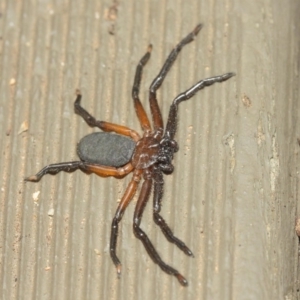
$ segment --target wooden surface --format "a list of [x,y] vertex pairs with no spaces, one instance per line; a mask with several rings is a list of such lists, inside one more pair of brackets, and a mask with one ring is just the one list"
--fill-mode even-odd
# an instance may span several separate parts
[[[299,180],[299,85],[299,1],[282,2],[278,1],[142,1],[6,1],[0,3],[0,65],[0,154],[1,189],[0,194],[0,299],[228,299],[299,299],[298,240],[294,228],[297,215]],[[172,99],[200,79],[229,72],[236,72],[237,76],[224,83],[203,90],[187,102],[180,104],[180,119],[176,136],[180,149],[174,160],[175,171],[166,181],[162,214],[173,230],[192,250],[195,257],[189,258],[167,241],[152,219],[152,200],[148,206],[141,224],[165,261],[182,272],[189,281],[189,288],[180,287],[176,279],[164,273],[151,261],[142,245],[133,235],[132,222],[135,198],[124,215],[119,235],[118,252],[123,265],[122,274],[119,280],[109,255],[110,225],[117,205],[131,176],[123,180],[105,179],[79,172],[44,177],[40,183],[23,183],[24,177],[35,173],[49,163],[76,160],[76,144],[81,137],[93,131],[72,111],[76,88],[83,93],[82,105],[96,117],[140,130],[131,99],[131,88],[137,63],[146,50],[149,43],[153,44],[152,56],[145,69],[141,89],[141,99],[148,113],[147,90],[173,46],[200,22],[205,26],[194,42],[184,48],[159,92],[159,101],[165,121]]]

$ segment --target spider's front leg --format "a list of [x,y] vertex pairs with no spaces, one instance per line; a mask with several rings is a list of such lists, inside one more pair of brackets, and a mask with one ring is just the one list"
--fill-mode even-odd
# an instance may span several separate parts
[[153,210],[153,217],[154,221],[161,229],[163,233],[169,242],[173,243],[187,255],[189,256],[193,256],[193,254],[191,250],[186,246],[184,242],[177,238],[174,234],[160,214],[161,208],[161,204],[163,196],[163,186],[164,184],[162,171],[155,167],[154,172],[154,187]]
[[234,74],[236,73],[229,72],[231,73],[226,73],[222,75],[212,77],[201,80],[190,88],[184,92],[179,94],[173,101],[170,108],[169,113],[167,124],[165,132],[165,137],[169,139],[173,140],[176,132],[177,126],[177,122],[178,106],[182,101],[186,101],[192,97],[200,90],[215,83],[219,82],[219,83],[227,80],[236,75]]
[[163,131],[163,122],[161,114],[156,97],[156,93],[162,84],[166,76],[183,47],[193,41],[203,26],[202,24],[198,24],[191,33],[190,33],[178,43],[175,47],[170,53],[165,62],[162,68],[151,84],[149,94],[150,107],[153,119],[154,127],[155,131],[162,135]]
[[152,177],[153,176],[151,172],[145,173],[146,177],[141,189],[141,191],[135,208],[133,229],[136,237],[141,240],[146,250],[154,263],[158,264],[161,269],[168,274],[175,276],[177,278],[181,285],[186,286],[189,284],[183,275],[182,275],[175,269],[163,262],[159,254],[158,254],[150,240],[144,231],[140,227],[141,220],[144,210],[149,199],[153,182]]

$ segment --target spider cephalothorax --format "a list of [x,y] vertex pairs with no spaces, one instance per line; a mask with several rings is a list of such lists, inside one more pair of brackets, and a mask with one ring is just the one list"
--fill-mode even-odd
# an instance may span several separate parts
[[187,286],[187,280],[175,269],[164,263],[146,234],[140,227],[143,212],[149,199],[153,185],[153,218],[169,242],[173,243],[189,256],[193,256],[191,250],[179,239],[175,236],[160,214],[164,183],[162,174],[171,174],[174,169],[172,162],[174,153],[178,151],[178,145],[174,138],[176,132],[178,107],[181,102],[189,99],[198,91],[217,82],[222,82],[232,77],[235,73],[230,73],[205,79],[198,82],[186,91],[178,95],[173,101],[170,108],[167,124],[165,129],[156,97],[156,93],[176,58],[182,47],[191,42],[203,26],[199,24],[172,50],[158,75],[153,81],[150,87],[149,97],[150,107],[153,123],[153,128],[139,99],[139,90],[143,66],[149,61],[152,46],[150,44],[147,52],[141,59],[137,67],[132,90],[132,97],[137,115],[144,133],[142,137],[135,131],[127,127],[103,121],[98,121],[80,106],[81,94],[77,90],[77,97],[74,104],[75,112],[85,120],[89,126],[99,128],[103,131],[91,134],[83,138],[78,144],[77,151],[81,161],[66,162],[48,165],[35,175],[25,178],[25,181],[37,182],[46,174],[54,175],[61,171],[72,172],[78,169],[88,174],[93,173],[103,177],[113,176],[117,178],[121,178],[133,171],[133,176],[119,204],[112,222],[110,245],[110,255],[120,275],[121,269],[121,264],[116,254],[118,227],[126,208],[136,192],[139,182],[144,179],[135,209],[133,221],[133,228],[135,236],[141,240],[151,258],[163,271],[176,277],[183,286]]

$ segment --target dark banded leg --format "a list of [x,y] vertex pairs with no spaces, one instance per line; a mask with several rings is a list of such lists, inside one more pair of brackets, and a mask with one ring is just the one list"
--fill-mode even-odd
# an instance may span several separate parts
[[133,140],[138,141],[140,138],[139,134],[135,131],[127,127],[121,125],[115,124],[109,122],[101,121],[97,120],[84,109],[80,104],[82,96],[79,91],[78,89],[77,91],[77,95],[76,99],[74,103],[74,109],[75,113],[81,116],[86,122],[90,127],[97,127],[102,130],[106,132],[114,132],[123,135],[131,137]]
[[137,66],[134,81],[132,91],[132,96],[134,103],[135,110],[141,125],[142,129],[145,131],[150,131],[151,127],[150,122],[146,113],[140,101],[139,96],[139,91],[142,75],[143,68],[148,61],[150,57],[150,55],[152,48],[152,47],[151,43],[148,47],[148,51],[147,52],[142,58]]
[[140,227],[142,215],[149,198],[151,191],[152,183],[152,179],[150,178],[144,181],[141,190],[138,201],[135,208],[133,229],[136,237],[141,240],[149,256],[150,256],[154,263],[158,264],[161,269],[168,274],[175,276],[182,286],[187,286],[188,283],[186,279],[175,269],[163,262],[150,240],[146,234]]
[[116,250],[118,233],[118,225],[121,220],[126,209],[131,200],[136,192],[137,187],[140,181],[142,171],[140,170],[136,170],[133,174],[133,175],[132,179],[127,188],[119,204],[114,217],[111,227],[110,248],[110,255],[114,264],[115,265],[117,269],[117,273],[120,274],[121,272],[121,263],[119,259],[116,254]]
[[159,131],[162,135],[163,131],[163,122],[160,110],[158,105],[156,96],[156,92],[160,87],[167,74],[177,57],[182,48],[189,43],[193,41],[196,35],[198,34],[202,27],[202,24],[198,24],[194,30],[178,43],[169,55],[161,70],[157,76],[153,81],[150,87],[150,91],[149,96],[150,106],[154,124],[154,131]]
[[154,174],[154,188],[153,209],[153,218],[155,223],[159,226],[166,238],[169,242],[173,243],[187,255],[189,256],[193,256],[193,254],[191,250],[186,246],[184,242],[177,238],[174,234],[160,214],[159,214],[161,210],[161,204],[163,196],[163,187],[164,183],[163,179],[163,175],[161,171],[157,169]]
[[184,92],[179,94],[173,101],[170,108],[169,113],[167,124],[165,132],[165,137],[167,137],[171,139],[174,139],[177,127],[177,122],[178,104],[183,101],[185,101],[191,98],[192,97],[200,90],[215,83],[219,82],[219,83],[227,80],[236,74],[234,73],[228,73],[218,76],[211,77],[200,81]]
[[107,177],[111,176],[119,178],[123,177],[129,173],[133,170],[131,163],[129,163],[122,167],[118,168],[113,167],[90,164],[80,161],[74,161],[72,162],[65,162],[53,164],[46,166],[35,175],[31,176],[25,178],[24,181],[37,182],[46,174],[55,175],[61,171],[68,172],[73,172],[79,169],[87,174],[94,173],[102,177]]

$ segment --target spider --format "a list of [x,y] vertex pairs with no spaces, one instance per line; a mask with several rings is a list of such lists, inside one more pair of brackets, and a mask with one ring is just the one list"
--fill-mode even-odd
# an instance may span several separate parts
[[135,208],[133,220],[133,230],[136,237],[141,241],[152,260],[165,272],[176,277],[181,285],[187,286],[188,282],[183,275],[163,261],[146,234],[140,227],[143,213],[150,196],[153,186],[153,221],[158,225],[169,242],[173,243],[188,256],[193,256],[192,251],[186,246],[184,242],[177,238],[160,214],[162,203],[164,181],[163,175],[171,174],[174,170],[172,163],[174,153],[179,150],[178,144],[174,139],[176,133],[179,104],[191,98],[200,90],[217,82],[224,82],[236,74],[228,73],[201,80],[184,92],[179,94],[173,101],[170,107],[166,128],[164,128],[161,112],[157,102],[156,93],[182,48],[193,40],[202,28],[202,24],[199,24],[172,50],[159,73],[150,86],[149,93],[149,100],[153,123],[153,128],[139,98],[139,91],[143,68],[149,59],[152,48],[150,44],[146,53],[141,59],[136,69],[132,92],[132,96],[136,113],[143,131],[142,137],[134,130],[124,126],[97,120],[86,111],[80,104],[82,96],[78,89],[74,105],[75,113],[81,116],[90,127],[97,127],[103,131],[90,134],[82,138],[78,144],[77,151],[80,160],[47,165],[35,175],[27,177],[24,181],[38,182],[46,174],[54,175],[61,171],[68,172],[73,172],[78,169],[88,174],[94,173],[102,177],[111,177],[122,178],[133,171],[133,176],[118,206],[111,225],[110,250],[110,255],[119,275],[121,271],[121,263],[116,253],[117,240],[119,225],[125,210],[135,194],[141,180],[144,179]]

